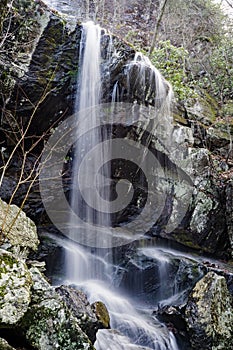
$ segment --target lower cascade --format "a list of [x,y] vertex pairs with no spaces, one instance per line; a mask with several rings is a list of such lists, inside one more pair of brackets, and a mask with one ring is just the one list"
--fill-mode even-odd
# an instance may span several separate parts
[[[100,300],[105,304],[109,312],[111,325],[111,330],[99,330],[97,334],[97,339],[94,345],[97,350],[107,350],[105,349],[116,350],[121,349],[126,350],[130,349],[179,350],[174,334],[170,331],[153,316],[151,314],[152,305],[146,306],[144,305],[140,306],[140,302],[134,300],[134,293],[132,290],[131,295],[122,288],[116,285],[119,283],[118,270],[120,266],[114,266],[108,254],[101,256],[93,253],[82,247],[67,240],[61,242],[68,258],[70,268],[67,272],[66,279],[62,282],[74,286],[78,289],[82,289],[87,295],[90,303]],[[137,282],[140,286],[140,277]]]
[[[106,134],[97,128],[99,115],[94,108],[101,100],[100,44],[101,40],[101,28],[91,22],[87,22],[83,26],[80,51],[81,66],[77,85],[78,89],[76,100],[76,111],[78,111],[78,118],[87,118],[76,123],[85,123],[89,131],[93,127],[90,134],[83,137],[76,144],[76,154],[74,158],[73,173],[73,190],[71,194],[71,208],[77,215],[81,215],[84,225],[92,224],[92,239],[89,239],[89,233],[88,228],[82,226],[76,227],[71,214],[69,239],[63,242],[66,259],[66,274],[64,283],[69,284],[83,290],[91,303],[99,300],[105,303],[110,315],[111,330],[99,330],[94,346],[98,350],[127,350],[132,349],[179,350],[173,333],[164,325],[157,320],[145,306],[138,307],[132,290],[131,295],[121,287],[117,285],[119,281],[119,266],[113,264],[114,252],[112,246],[110,204],[110,186],[106,186],[106,182],[110,175],[111,169],[109,164],[98,174],[100,166],[105,163],[111,148],[101,147],[94,157],[89,156],[88,161],[83,160],[89,150],[105,140]],[[152,69],[150,80],[156,91],[155,103],[157,110],[166,103],[166,92],[167,86],[160,73]],[[141,56],[137,56],[126,69],[128,77],[138,74],[139,78],[134,80],[142,85],[148,77],[146,77],[146,68],[152,68]],[[101,231],[105,232],[110,228],[106,245],[106,239],[102,241]],[[94,200],[96,187],[98,192],[102,192],[100,197]],[[113,103],[116,93],[117,81],[113,88]],[[78,175],[83,165],[84,180]],[[85,196],[85,202],[78,199],[80,195]],[[150,99],[154,92],[149,91]],[[135,64],[136,73],[132,72]],[[78,241],[81,245],[74,242]]]

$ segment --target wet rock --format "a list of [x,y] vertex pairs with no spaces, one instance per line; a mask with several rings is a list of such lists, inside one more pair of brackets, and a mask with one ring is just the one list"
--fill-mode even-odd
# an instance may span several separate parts
[[100,328],[106,328],[106,329],[110,328],[110,317],[107,309],[104,303],[97,301],[91,305],[92,309],[96,315],[98,320],[98,322],[100,326]]
[[184,350],[190,349],[190,344],[188,338],[186,321],[185,320],[185,305],[180,305],[182,306],[165,306],[155,311],[154,312],[158,320],[166,324],[169,329],[175,334],[179,347],[179,349]]
[[32,281],[31,276],[26,265],[24,261],[16,258],[12,253],[0,249],[0,327],[11,327],[14,325],[16,325],[26,312],[31,299],[31,291]]
[[145,347],[138,344],[132,344],[131,340],[126,336],[122,334],[117,330],[113,329],[109,329],[111,330],[100,330],[98,334],[98,338],[95,346],[99,348],[104,346],[104,348],[108,349],[110,344],[114,344],[114,350],[120,350],[124,349],[135,350],[146,350],[150,349],[146,346]]
[[183,303],[187,300],[188,295],[194,285],[206,272],[206,267],[196,261],[183,256],[176,256],[174,252],[170,254],[168,251],[158,248],[149,248],[141,248],[131,257],[124,267],[124,271],[121,282],[121,286],[130,290],[133,288],[135,296],[136,297],[143,300],[146,298],[147,302],[154,304],[155,300],[159,303],[160,306],[167,305],[179,305]]
[[214,350],[221,349],[231,349],[233,346],[233,340],[232,336],[233,332],[233,310],[232,297],[228,291],[225,278],[214,273],[214,272],[210,272],[198,282],[191,293],[186,308],[185,315],[192,349]]
[[[7,41],[8,51],[13,52],[14,58],[9,64],[14,67],[17,66],[20,71],[16,73],[11,69],[5,70],[6,79],[14,81],[13,82],[7,96],[4,101],[5,107],[2,119],[2,128],[6,135],[11,134],[13,140],[12,128],[14,128],[14,132],[18,134],[17,121],[20,121],[22,127],[29,126],[28,135],[40,135],[48,131],[50,127],[60,120],[61,116],[65,117],[73,112],[73,102],[78,66],[78,48],[80,36],[80,26],[71,32],[71,28],[66,23],[65,19],[60,15],[48,7],[41,1],[36,2],[31,0],[21,0],[16,3],[18,25],[15,29],[15,39],[12,43],[11,39]],[[8,68],[7,62],[8,56],[2,58],[2,64]],[[21,31],[17,27],[24,29],[24,34],[23,39]],[[16,46],[19,39],[20,49]],[[15,112],[16,110],[17,120],[14,119]],[[27,43],[23,44],[26,39]],[[47,118],[43,118],[44,114]],[[17,64],[14,65],[15,60]]]
[[35,225],[33,221],[27,217],[25,213],[21,209],[15,205],[9,205],[0,199],[0,220],[2,248],[14,251],[18,253],[21,252],[21,256],[22,255],[26,257],[30,249],[32,250],[36,250],[39,243],[37,235],[37,230]]
[[[18,96],[16,108],[18,117],[23,116],[23,125],[30,124],[29,135],[41,135],[62,118],[73,113],[73,102],[78,64],[78,45],[80,33],[80,27],[70,35],[62,19],[54,15],[52,15],[48,24],[42,34],[35,50],[27,73],[24,78],[17,87],[7,108],[11,110],[14,108],[15,95]],[[47,118],[41,118],[44,114]]]
[[33,348],[40,350],[51,350],[55,349],[66,350],[78,349],[89,350],[95,350],[87,336],[82,330],[79,325],[79,322],[65,304],[61,295],[56,292],[54,287],[51,286],[37,268],[31,268],[30,272],[33,283],[32,292],[32,299],[28,311],[21,320],[19,326],[27,341]]
[[56,289],[56,290],[62,297],[67,306],[72,313],[78,321],[80,327],[88,336],[90,340],[94,343],[96,339],[96,334],[99,329],[105,328],[109,328],[110,321],[108,312],[105,306],[102,302],[97,302],[91,305],[89,303],[86,296],[83,292],[70,287],[62,286]]

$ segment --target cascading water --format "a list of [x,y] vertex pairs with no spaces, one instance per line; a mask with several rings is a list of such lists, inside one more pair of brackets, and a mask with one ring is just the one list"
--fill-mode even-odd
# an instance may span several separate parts
[[[100,52],[101,28],[90,22],[83,24],[83,29],[80,50],[80,69],[78,83],[78,93],[76,102],[79,118],[84,118],[85,129],[93,131],[84,135],[76,142],[73,172],[73,186],[71,200],[72,210],[82,217],[83,221],[94,224],[96,228],[94,244],[89,242],[89,234],[83,226],[74,227],[71,214],[70,227],[70,238],[74,240],[76,235],[80,232],[83,238],[80,243],[87,248],[82,247],[71,240],[63,243],[66,253],[66,283],[72,284],[84,290],[89,297],[90,303],[100,299],[105,303],[110,313],[111,327],[117,331],[106,330],[98,332],[95,346],[97,350],[124,350],[135,349],[174,350],[178,349],[174,336],[167,328],[149,315],[148,311],[138,312],[133,303],[126,297],[122,296],[122,291],[118,291],[114,284],[117,273],[117,266],[113,265],[111,249],[89,249],[88,247],[112,246],[101,241],[100,229],[104,230],[111,226],[111,217],[105,213],[111,212],[107,206],[110,197],[109,188],[106,184],[106,180],[110,177],[110,170],[107,166],[100,171],[99,166],[105,163],[106,156],[106,150],[102,147],[95,158],[87,157],[88,161],[84,162],[84,158],[92,148],[103,141],[106,136],[101,128],[97,128],[99,115],[93,107],[99,104],[101,93]],[[113,102],[119,98],[118,84],[116,83],[113,90]],[[82,169],[83,177],[75,175],[80,173],[80,163],[85,163]],[[93,187],[102,196],[94,196]],[[162,84],[162,93],[166,94]],[[85,197],[85,202],[79,198]],[[156,89],[161,88],[158,83]],[[110,147],[107,152],[112,152]],[[161,97],[158,103],[161,105]]]
[[[100,247],[108,245],[107,242],[102,241],[102,236],[99,232],[98,227],[110,227],[109,202],[109,188],[105,182],[109,175],[109,166],[104,166],[101,172],[99,168],[106,158],[109,151],[101,142],[105,136],[105,132],[98,127],[100,115],[94,107],[99,105],[101,90],[100,65],[100,50],[101,28],[91,22],[83,23],[83,29],[80,47],[80,63],[81,69],[78,80],[78,89],[79,93],[76,98],[76,109],[79,113],[78,118],[82,118],[82,126],[85,131],[78,139],[75,146],[75,159],[73,169],[71,204],[72,210],[82,216],[82,220],[86,223],[92,223],[92,227],[96,228],[93,233],[94,238],[94,242],[89,242],[90,232],[88,232],[91,228],[79,227],[82,232],[82,236],[81,243],[87,246],[91,246]],[[70,238],[77,236],[77,227],[74,226],[71,214],[70,225]],[[87,153],[97,145],[101,146],[94,155]]]

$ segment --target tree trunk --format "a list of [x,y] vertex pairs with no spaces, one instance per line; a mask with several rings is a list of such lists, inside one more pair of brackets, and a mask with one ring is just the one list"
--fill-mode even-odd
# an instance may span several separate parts
[[149,51],[149,55],[150,57],[154,49],[156,42],[159,30],[159,27],[164,13],[166,4],[168,0],[164,0],[160,3],[159,10],[159,11],[155,27],[154,31],[151,45]]

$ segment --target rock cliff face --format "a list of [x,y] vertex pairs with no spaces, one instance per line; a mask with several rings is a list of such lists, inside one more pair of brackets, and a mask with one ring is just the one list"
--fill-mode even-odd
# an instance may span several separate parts
[[[15,40],[10,41],[6,41],[7,47],[4,54],[1,54],[2,65],[1,70],[6,77],[3,81],[2,94],[4,97],[3,105],[5,109],[2,121],[2,128],[9,131],[13,128],[15,132],[19,133],[17,123],[21,119],[21,125],[24,129],[26,124],[29,129],[28,134],[32,135],[41,135],[62,117],[65,117],[72,113],[72,100],[74,93],[75,84],[78,67],[78,47],[80,39],[80,27],[71,33],[62,17],[57,14],[41,2],[36,2],[28,0],[15,1],[15,10],[17,13],[18,22],[13,24],[16,26],[15,33]],[[23,31],[19,30],[17,26],[23,27]],[[17,116],[17,122],[15,119],[14,108]],[[11,11],[10,14],[6,13],[6,17],[12,15]],[[11,59],[9,52],[12,53],[13,58]],[[10,28],[13,32],[12,24]]]

